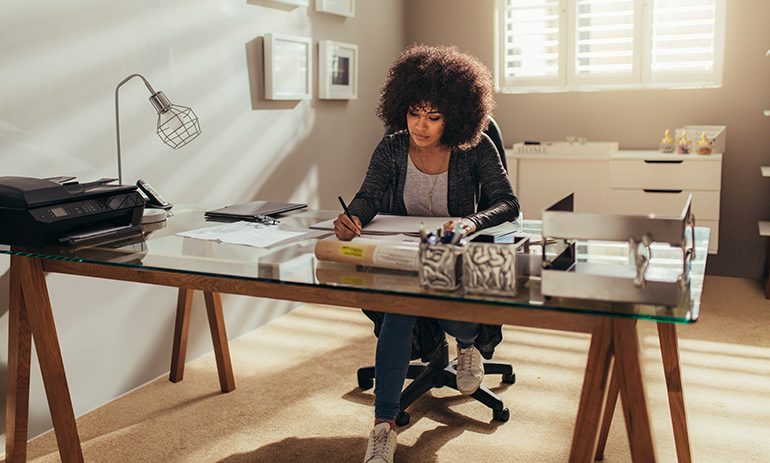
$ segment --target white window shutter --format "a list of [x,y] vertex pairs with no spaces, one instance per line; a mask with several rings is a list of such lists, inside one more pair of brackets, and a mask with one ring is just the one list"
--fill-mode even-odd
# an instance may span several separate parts
[[569,16],[572,20],[568,81],[571,86],[594,85],[623,85],[638,84],[641,80],[641,65],[640,61],[643,23],[642,18],[643,12],[642,3],[632,0],[577,0],[570,3]]
[[565,58],[566,34],[566,0],[502,0],[505,5],[501,14],[500,28],[504,43],[501,47],[502,53],[499,59],[499,64],[502,68],[499,74],[507,86],[563,86],[566,82]]
[[502,91],[528,91],[591,90],[617,88],[708,86],[721,86],[724,53],[726,0],[498,0],[498,84]]
[[651,26],[649,82],[653,84],[658,83],[682,83],[691,82],[716,83],[721,82],[723,65],[725,2],[716,0],[653,0],[650,18]]

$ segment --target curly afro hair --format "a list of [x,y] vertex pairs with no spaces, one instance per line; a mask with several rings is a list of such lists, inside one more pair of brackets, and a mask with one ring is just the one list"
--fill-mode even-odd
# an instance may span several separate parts
[[440,144],[450,148],[475,145],[480,141],[481,135],[488,125],[488,117],[494,108],[494,85],[491,71],[476,57],[459,51],[456,47],[440,46],[412,45],[403,52],[391,67],[380,91],[380,100],[376,115],[388,126],[395,130],[407,130],[406,116],[409,108],[431,105],[444,116],[445,125]]

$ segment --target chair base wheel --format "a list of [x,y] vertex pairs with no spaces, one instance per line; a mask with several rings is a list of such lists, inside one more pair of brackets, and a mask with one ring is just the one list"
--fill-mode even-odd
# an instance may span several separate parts
[[501,410],[493,410],[493,416],[494,420],[502,422],[506,422],[509,420],[510,414],[509,410],[508,408],[504,408]]
[[374,383],[373,379],[367,378],[358,378],[358,386],[363,390],[367,390],[372,388]]
[[514,384],[516,380],[515,373],[510,373],[512,374],[506,374],[502,376],[502,382],[508,384]]
[[409,424],[410,420],[410,415],[406,412],[400,412],[397,416],[395,421],[398,426],[405,426]]

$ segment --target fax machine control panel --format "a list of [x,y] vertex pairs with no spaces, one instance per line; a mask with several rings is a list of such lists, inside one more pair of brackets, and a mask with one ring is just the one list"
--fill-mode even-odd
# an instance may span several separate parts
[[96,199],[91,199],[75,202],[71,202],[65,205],[59,205],[35,209],[32,213],[40,221],[46,223],[51,223],[62,220],[83,217],[100,213],[134,207],[137,205],[137,195],[127,194],[120,194]]

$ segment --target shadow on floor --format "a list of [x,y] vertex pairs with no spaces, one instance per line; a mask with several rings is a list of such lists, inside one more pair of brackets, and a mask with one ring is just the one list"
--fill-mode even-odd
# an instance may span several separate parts
[[[217,463],[273,463],[279,461],[306,462],[317,462],[322,461],[340,463],[354,462],[358,463],[362,461],[365,456],[368,438],[362,437],[326,437],[304,438],[290,437],[249,452],[235,454],[221,460]],[[424,463],[434,463],[438,462],[437,452],[445,443],[464,432],[462,428],[443,426],[424,433],[413,446],[399,445],[394,458],[399,461],[412,461]]]

